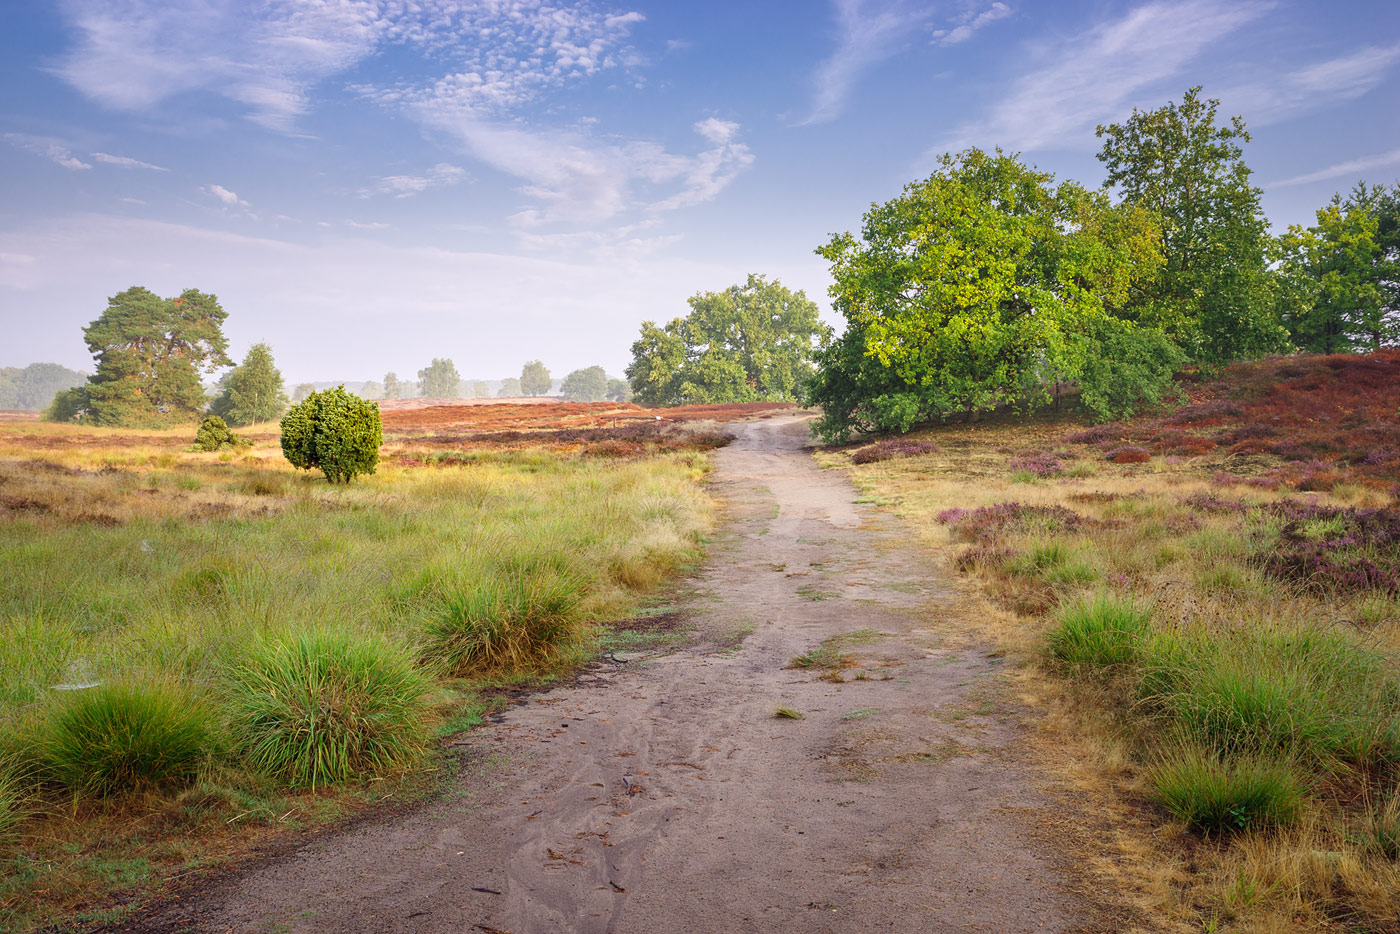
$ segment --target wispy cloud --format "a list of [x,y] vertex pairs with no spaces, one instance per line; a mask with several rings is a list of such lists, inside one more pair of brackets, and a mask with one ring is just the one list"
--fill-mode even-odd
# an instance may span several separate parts
[[63,167],[72,170],[90,170],[93,166],[74,156],[67,146],[59,140],[47,137],[32,136],[27,134],[7,133],[3,137],[15,147],[46,158]]
[[819,124],[835,119],[843,110],[855,84],[865,71],[900,51],[911,37],[931,17],[931,10],[899,0],[833,0],[838,32],[837,50],[819,66],[814,77],[814,94],[811,112],[799,125]]
[[1011,15],[1012,10],[1006,3],[994,2],[979,12],[970,10],[957,18],[952,28],[935,30],[932,35],[938,45],[949,46],[967,41],[979,30],[988,25]]
[[124,168],[136,168],[164,172],[168,171],[167,168],[128,157],[113,155],[101,152],[95,152],[91,154],[95,161]]
[[1155,89],[1167,79],[1178,79],[1203,51],[1263,15],[1273,4],[1264,0],[1224,3],[1213,0],[1189,0],[1180,3],[1161,0],[1140,6],[1125,15],[1097,25],[1065,41],[1042,50],[1039,58],[1047,63],[1021,76],[984,119],[967,123],[927,153],[927,157],[972,146],[1032,150],[1064,145],[1070,139],[1093,141],[1091,129],[1098,123],[1121,118],[1147,89]]
[[213,196],[224,205],[230,207],[248,207],[248,202],[242,199],[234,192],[218,184],[212,184],[201,188],[201,190]]
[[1369,170],[1400,164],[1400,148],[1391,151],[1341,162],[1316,171],[1269,183],[1270,188],[1294,186],[1337,178],[1354,177],[1360,178],[1360,174]]
[[1367,46],[1325,61],[1297,67],[1292,70],[1226,89],[1218,95],[1231,111],[1245,114],[1252,125],[1262,125],[1278,121],[1336,102],[1357,98],[1379,87],[1388,73],[1400,63],[1400,45],[1392,46]]
[[360,191],[360,197],[368,197],[378,194],[388,194],[398,198],[407,198],[432,188],[455,185],[467,177],[467,173],[460,167],[447,163],[440,163],[430,168],[424,175],[397,175],[380,178],[371,186]]

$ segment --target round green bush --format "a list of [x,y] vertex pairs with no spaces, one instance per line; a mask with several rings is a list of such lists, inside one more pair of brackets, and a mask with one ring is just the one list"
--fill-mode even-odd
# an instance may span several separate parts
[[300,469],[320,468],[330,482],[348,482],[358,474],[375,472],[382,440],[382,421],[377,403],[364,400],[340,386],[320,392],[313,392],[289,411],[281,420],[281,447],[287,460]]
[[163,682],[140,684],[119,682],[76,691],[56,705],[39,728],[39,759],[45,776],[74,793],[106,798],[130,792],[181,787],[194,781],[213,744],[209,711],[181,686]]
[[243,446],[245,442],[229,429],[224,420],[216,415],[210,415],[202,421],[197,431],[194,443],[194,449],[204,452],[213,452]]
[[423,752],[427,735],[424,719],[430,685],[405,651],[379,638],[349,632],[315,631],[295,633],[259,643],[230,675],[231,707],[241,751],[251,766],[299,787],[334,783],[376,771],[407,766]]

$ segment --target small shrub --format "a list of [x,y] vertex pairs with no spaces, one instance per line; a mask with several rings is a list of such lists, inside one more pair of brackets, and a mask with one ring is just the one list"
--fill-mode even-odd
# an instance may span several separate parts
[[585,583],[577,574],[548,568],[537,567],[516,569],[478,579],[467,591],[448,598],[440,616],[428,625],[426,654],[457,677],[499,671],[524,671],[553,661],[564,648],[578,641],[581,623],[578,610]]
[[1110,449],[1105,454],[1105,459],[1113,463],[1124,464],[1144,463],[1151,460],[1151,454],[1146,448],[1135,445],[1126,445]]
[[379,459],[379,448],[382,442],[382,424],[378,404],[361,399],[340,386],[320,392],[313,392],[289,411],[281,421],[281,446],[285,457],[296,467],[306,469],[320,468],[330,482],[348,482],[360,473],[374,473]]
[[1100,592],[1092,597],[1075,601],[1062,609],[1047,642],[1050,656],[1068,666],[1102,669],[1136,664],[1141,659],[1143,643],[1152,634],[1152,615],[1150,609],[1130,600]]
[[1104,424],[1066,434],[1064,440],[1071,443],[1096,445],[1111,442],[1118,442],[1123,439],[1125,432],[1124,426],[1117,424]]
[[106,798],[121,794],[179,787],[192,783],[209,753],[213,742],[209,711],[184,689],[161,681],[139,685],[119,681],[75,692],[57,703],[40,729],[37,749],[43,776],[74,793]]
[[194,449],[203,452],[216,452],[248,446],[252,443],[236,435],[226,424],[222,418],[216,415],[210,415],[202,421],[197,431],[194,442]]
[[424,721],[429,683],[407,653],[380,639],[344,631],[313,631],[296,633],[258,643],[229,676],[231,708],[240,749],[252,767],[299,787],[323,785],[348,780],[364,774],[410,765],[423,751],[427,736]]
[[1261,758],[1227,758],[1218,753],[1187,745],[1166,755],[1152,771],[1152,780],[1160,801],[1171,814],[1195,829],[1208,834],[1285,826],[1295,821],[1304,800],[1304,785],[1294,770],[1285,762]]
[[1034,532],[1049,534],[1080,529],[1087,521],[1080,514],[1061,506],[1037,506],[1011,501],[969,510],[960,508],[944,510],[937,515],[937,521],[950,527],[954,537],[961,540],[987,544],[1004,535]]
[[929,442],[903,438],[893,438],[881,440],[858,450],[850,456],[854,464],[867,464],[895,458],[925,455],[937,451],[937,446]]
[[1245,413],[1241,406],[1234,402],[1223,400],[1213,400],[1192,405],[1185,406],[1163,420],[1164,424],[1176,425],[1195,424],[1220,421],[1224,419],[1242,417]]
[[1065,471],[1061,460],[1066,456],[1060,452],[1026,452],[1023,455],[1011,458],[1007,468],[1015,474],[1026,474],[1035,479],[1059,476]]

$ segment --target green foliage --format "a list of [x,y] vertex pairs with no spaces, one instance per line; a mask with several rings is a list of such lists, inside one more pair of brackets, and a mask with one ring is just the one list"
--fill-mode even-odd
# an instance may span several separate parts
[[469,385],[471,396],[475,398],[489,398],[491,395],[488,382],[481,380],[471,380]]
[[427,625],[425,656],[454,675],[465,676],[505,671],[518,672],[549,664],[580,637],[579,605],[585,580],[570,569],[551,566],[546,562],[527,562],[520,566],[505,568],[472,581],[464,590],[446,598],[441,614]]
[[234,449],[251,444],[233,433],[221,417],[212,414],[202,421],[196,434],[193,446],[195,450],[205,452],[215,452],[227,449]]
[[383,398],[387,400],[395,400],[404,397],[405,388],[394,371],[390,371],[385,374],[383,381]]
[[497,393],[497,398],[509,398],[518,397],[523,394],[520,379],[515,377],[509,377],[502,380],[502,383]]
[[1288,825],[1297,817],[1304,799],[1304,784],[1294,768],[1285,761],[1263,757],[1227,758],[1216,752],[1186,745],[1169,753],[1153,770],[1152,779],[1161,803],[1171,814],[1194,828],[1208,833],[1257,829]]
[[421,395],[426,398],[459,398],[461,377],[450,358],[434,358],[431,364],[418,372],[420,383]]
[[270,346],[264,342],[252,345],[242,364],[234,368],[221,383],[222,390],[209,406],[210,413],[220,417],[230,426],[241,427],[278,418],[287,409],[288,401],[284,389],[282,376],[274,363]]
[[561,385],[561,391],[563,398],[569,401],[579,401],[592,402],[604,400],[608,392],[609,382],[606,373],[601,366],[593,366],[573,371],[564,378]]
[[49,408],[58,393],[81,386],[87,381],[83,374],[54,363],[35,363],[23,368],[9,367],[0,368],[0,409],[12,409],[28,411],[41,411]]
[[658,329],[654,322],[643,322],[639,339],[632,346],[633,361],[626,370],[626,377],[639,400],[651,404],[720,403],[765,400],[795,400],[813,372],[813,359],[818,343],[827,337],[829,329],[819,321],[817,306],[800,291],[793,293],[776,281],[752,273],[745,284],[732,286],[723,291],[697,294],[688,300],[692,312]]
[[1082,666],[1088,669],[1103,669],[1136,664],[1139,660],[1144,642],[1152,633],[1152,615],[1150,609],[1132,601],[1103,592],[1071,603],[1062,609],[1048,640],[1048,651],[1053,658],[1067,666]]
[[1359,185],[1345,201],[1339,196],[1316,213],[1317,224],[1310,228],[1293,225],[1278,241],[1278,309],[1293,341],[1300,349],[1323,353],[1375,350],[1400,340],[1400,236],[1396,232],[1400,185],[1393,189]]
[[[834,306],[847,320],[846,332],[819,352],[819,374],[809,383],[806,401],[824,409],[813,429],[828,439],[843,440],[856,431],[906,431],[920,422],[962,413],[970,416],[1005,405],[1034,406],[1048,401],[1052,382],[1079,379],[1106,339],[1124,340],[1137,326],[1114,317],[1134,289],[1151,280],[1160,265],[1159,234],[1151,213],[1131,206],[1112,206],[1103,192],[1090,192],[1072,181],[1052,186],[1053,177],[1010,156],[970,150],[957,156],[943,156],[936,174],[907,186],[900,197],[867,211],[859,239],[847,231],[816,250],[832,264]],[[1113,375],[1089,368],[1100,406],[1116,403]]]
[[87,345],[97,360],[97,370],[85,386],[86,409],[93,424],[125,426],[164,426],[194,421],[206,405],[199,372],[229,365],[222,325],[227,316],[215,297],[190,288],[174,299],[164,299],[143,288],[134,287],[109,299],[108,309],[83,331]]
[[608,379],[605,398],[611,401],[622,402],[632,401],[633,393],[630,383],[624,379]]
[[520,381],[521,392],[528,396],[547,395],[552,387],[552,381],[550,372],[540,360],[528,361],[523,366]]
[[427,736],[424,719],[430,682],[414,668],[410,655],[385,639],[337,629],[293,633],[259,643],[229,675],[230,707],[239,748],[253,768],[287,781],[295,787],[331,784],[378,771],[409,765],[423,753]]
[[348,482],[358,474],[375,472],[382,442],[382,425],[378,405],[355,396],[341,386],[312,394],[291,409],[281,420],[281,445],[284,455],[294,466],[304,469],[320,468],[330,482]]
[[40,725],[35,747],[43,776],[76,794],[106,798],[145,790],[181,787],[193,781],[213,746],[210,711],[187,691],[172,682],[157,681],[140,684],[121,682],[79,690],[57,702]]
[[1268,296],[1268,225],[1260,204],[1260,190],[1250,184],[1250,171],[1243,161],[1241,144],[1251,139],[1238,115],[1225,127],[1215,125],[1219,100],[1201,100],[1199,86],[1187,90],[1183,100],[1149,112],[1135,111],[1124,123],[1097,127],[1097,135],[1105,141],[1098,158],[1107,167],[1107,183],[1118,188],[1126,204],[1144,208],[1161,220],[1164,267],[1154,281],[1142,283],[1123,305],[1124,316],[1144,326],[1162,331],[1195,360],[1215,364],[1262,355],[1286,347],[1286,333],[1278,323]]
[[44,411],[44,418],[49,421],[58,422],[72,422],[80,420],[89,413],[89,401],[86,386],[79,386],[57,392],[51,403]]
[[1089,347],[1083,357],[1079,377],[1080,401],[1100,421],[1126,419],[1160,406],[1165,400],[1178,394],[1172,376],[1185,362],[1185,355],[1162,332],[1133,326],[1119,319],[1105,319],[1085,337]]

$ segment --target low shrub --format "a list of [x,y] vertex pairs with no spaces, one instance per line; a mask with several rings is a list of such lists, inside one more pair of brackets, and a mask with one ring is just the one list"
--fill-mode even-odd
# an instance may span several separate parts
[[311,394],[291,409],[281,420],[281,447],[287,460],[296,467],[306,469],[320,468],[330,482],[349,482],[356,475],[374,473],[379,459],[379,448],[382,442],[382,421],[377,403],[364,400],[340,386]]
[[1266,525],[1256,532],[1263,572],[1276,579],[1302,583],[1331,592],[1352,592],[1375,590],[1393,594],[1400,592],[1400,510],[1393,506],[1380,509],[1329,506],[1286,500],[1266,506],[1265,514],[1280,524],[1271,542]]
[[1113,463],[1124,464],[1144,463],[1151,460],[1151,454],[1146,448],[1135,445],[1127,445],[1113,448],[1105,452],[1105,459]]
[[852,462],[856,464],[866,464],[895,458],[925,455],[936,451],[938,447],[930,442],[904,438],[892,438],[879,441],[858,450],[851,455]]
[[1061,611],[1048,639],[1048,651],[1052,658],[1067,666],[1103,669],[1136,664],[1140,660],[1144,643],[1152,633],[1152,614],[1150,609],[1132,600],[1105,593],[1099,593],[1067,604]]
[[1120,424],[1103,424],[1077,431],[1068,433],[1064,436],[1064,440],[1071,443],[1096,445],[1111,442],[1118,442],[1122,440],[1126,429]]
[[1060,452],[1038,451],[1040,452],[1024,452],[1021,456],[1011,457],[1007,468],[1014,473],[1023,473],[1035,478],[1045,478],[1059,476],[1064,472],[1063,460],[1068,456]]
[[345,631],[324,630],[293,633],[259,642],[229,674],[230,707],[241,752],[255,769],[299,787],[331,784],[378,771],[408,766],[421,755],[428,737],[424,721],[430,684],[415,667],[409,654],[381,638]]
[[167,682],[157,681],[143,684],[116,682],[75,691],[55,704],[38,728],[37,756],[42,777],[78,795],[108,798],[123,794],[182,787],[193,781],[211,752],[214,737],[209,710],[184,688]]
[[1151,775],[1159,800],[1170,813],[1193,828],[1208,834],[1285,826],[1293,822],[1300,812],[1305,796],[1304,782],[1286,761],[1263,758],[1230,758],[1213,751],[1187,745],[1170,752],[1160,760]]
[[936,516],[939,522],[950,527],[954,537],[961,540],[986,544],[1006,534],[1031,533],[1051,534],[1079,529],[1086,523],[1085,517],[1063,506],[1038,506],[1011,501],[972,509],[955,508],[942,511]]
[[195,450],[203,452],[213,452],[250,446],[251,442],[236,435],[226,424],[222,418],[215,414],[204,418],[197,431],[193,446]]
[[552,662],[565,648],[577,642],[581,634],[579,607],[585,584],[583,577],[564,570],[539,567],[509,570],[478,579],[467,590],[447,598],[441,614],[427,626],[426,656],[457,677],[501,671],[523,671]]

